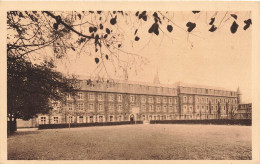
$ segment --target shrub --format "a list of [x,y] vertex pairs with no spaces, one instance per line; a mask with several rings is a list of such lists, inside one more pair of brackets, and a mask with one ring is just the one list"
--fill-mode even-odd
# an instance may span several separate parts
[[246,125],[251,126],[252,124],[252,123],[251,119],[236,119],[232,120],[228,119],[212,119],[210,120],[151,120],[150,123],[153,124],[210,124],[225,125],[229,125],[227,124],[234,125]]
[[[127,121],[122,121],[120,122],[102,122],[86,123],[71,123],[70,126],[71,128],[78,127],[82,127],[99,126],[105,126],[122,125],[131,124],[135,124],[135,122]],[[69,124],[68,123],[64,123],[62,124],[43,124],[39,125],[38,129],[50,129],[65,128],[69,128]],[[136,124],[141,124],[144,122],[142,121],[136,121]]]

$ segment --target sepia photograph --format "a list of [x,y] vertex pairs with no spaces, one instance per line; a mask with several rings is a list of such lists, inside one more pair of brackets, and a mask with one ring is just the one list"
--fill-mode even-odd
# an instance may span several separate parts
[[7,161],[18,160],[244,160],[252,160],[253,146],[253,113],[252,80],[253,26],[255,22],[252,10],[245,7],[240,10],[231,9],[227,10],[169,9],[155,9],[143,6],[143,9],[101,9],[59,9],[11,10],[5,11],[6,33],[6,62],[7,104],[6,111]]

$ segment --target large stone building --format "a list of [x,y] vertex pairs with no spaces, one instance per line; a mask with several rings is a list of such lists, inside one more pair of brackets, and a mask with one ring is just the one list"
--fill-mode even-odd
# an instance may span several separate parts
[[157,74],[152,84],[146,83],[138,83],[126,81],[99,81],[81,80],[79,83],[80,90],[77,92],[77,96],[72,96],[69,92],[65,102],[52,102],[53,109],[48,115],[38,115],[38,124],[44,124],[75,123],[108,122],[123,121],[146,120],[146,121],[153,120],[193,119],[207,119],[226,118],[231,113],[236,113],[240,99],[240,91],[230,91],[222,89],[184,84],[179,82],[173,85],[161,85]]

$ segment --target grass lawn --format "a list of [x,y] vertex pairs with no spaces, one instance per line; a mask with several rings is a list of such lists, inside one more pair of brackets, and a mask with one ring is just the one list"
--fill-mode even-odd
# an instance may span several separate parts
[[160,124],[145,124],[143,125],[128,125],[97,127],[93,127],[62,129],[41,130],[33,131],[20,131],[13,135],[8,137],[8,159],[11,160],[65,160],[69,159],[86,160],[97,160],[101,159],[114,160],[134,159],[143,160],[162,160],[185,160],[196,159],[229,160],[252,159],[251,126],[205,125],[184,125],[168,124],[164,125]]

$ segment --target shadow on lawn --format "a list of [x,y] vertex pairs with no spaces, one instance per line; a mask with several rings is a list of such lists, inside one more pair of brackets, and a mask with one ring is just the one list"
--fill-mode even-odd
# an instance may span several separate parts
[[17,131],[13,133],[7,135],[7,137],[17,136],[24,135],[34,134],[38,134],[41,132],[37,130],[38,131]]

